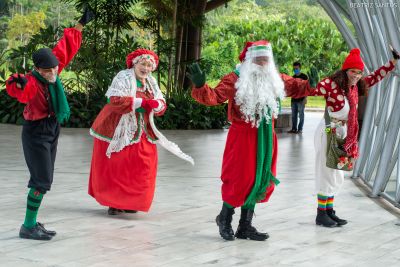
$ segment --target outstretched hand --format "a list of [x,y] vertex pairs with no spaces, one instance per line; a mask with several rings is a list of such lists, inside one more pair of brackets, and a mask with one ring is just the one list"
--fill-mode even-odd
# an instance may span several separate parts
[[8,84],[11,84],[15,82],[18,88],[24,89],[24,88],[26,85],[28,81],[26,77],[24,75],[18,74],[17,75],[13,75],[9,81],[8,80]]
[[81,23],[83,27],[84,26],[95,18],[95,14],[93,10],[91,9],[89,5],[86,5],[84,11],[84,12],[82,16],[79,21],[80,25]]
[[313,66],[310,68],[310,72],[308,72],[309,82],[310,86],[313,88],[315,88],[316,87],[319,80],[319,77],[317,69]]
[[199,63],[194,63],[190,65],[189,64],[188,69],[186,75],[193,83],[197,88],[201,87],[204,85],[206,80],[206,76],[204,72],[203,72],[198,64]]

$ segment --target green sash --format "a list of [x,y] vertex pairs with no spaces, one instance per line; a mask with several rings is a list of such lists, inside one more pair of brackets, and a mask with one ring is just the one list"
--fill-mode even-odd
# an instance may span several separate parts
[[[273,144],[272,117],[269,124],[267,124],[265,118],[263,118],[258,129],[257,154],[257,162],[255,182],[253,188],[242,207],[246,208],[253,209],[256,203],[264,199],[266,195],[266,188],[270,185],[271,181],[277,186],[280,182],[277,178],[272,175],[271,171]],[[237,76],[240,76],[240,72],[239,69],[235,69],[234,72]],[[279,98],[277,100],[279,107],[279,113],[281,110],[281,102]]]
[[253,206],[258,202],[264,199],[266,195],[266,188],[270,185],[271,181],[276,185],[280,183],[278,179],[273,176],[271,172],[272,157],[273,147],[273,140],[272,121],[268,124],[266,123],[265,118],[263,118],[258,129],[257,157],[257,161],[256,176],[254,185],[252,190],[246,200],[244,204],[245,207],[249,207]]

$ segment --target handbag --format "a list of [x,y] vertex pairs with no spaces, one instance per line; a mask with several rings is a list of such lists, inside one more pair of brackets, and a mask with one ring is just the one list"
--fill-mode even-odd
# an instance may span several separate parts
[[327,168],[336,169],[344,171],[349,171],[353,170],[353,158],[351,157],[344,151],[343,146],[345,143],[345,138],[341,138],[337,136],[336,132],[336,128],[331,128],[331,120],[329,115],[327,109],[325,109],[324,117],[326,126],[327,143],[326,164]]

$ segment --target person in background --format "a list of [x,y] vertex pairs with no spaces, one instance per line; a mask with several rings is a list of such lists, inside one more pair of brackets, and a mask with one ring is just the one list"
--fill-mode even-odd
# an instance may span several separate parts
[[[290,133],[301,134],[303,129],[304,121],[304,115],[305,105],[307,101],[307,97],[303,97],[297,98],[292,97],[291,99],[292,121],[292,129],[287,133]],[[301,72],[301,62],[297,61],[293,63],[293,65],[294,75],[291,77],[298,78],[304,80],[308,80],[308,76],[305,74]],[[298,120],[299,118],[299,122],[298,124]]]

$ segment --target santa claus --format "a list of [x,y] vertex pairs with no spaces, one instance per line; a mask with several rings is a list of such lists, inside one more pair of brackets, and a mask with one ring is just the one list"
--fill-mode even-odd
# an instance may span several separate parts
[[[266,40],[253,42],[247,42],[239,57],[241,64],[232,72],[223,77],[219,84],[214,88],[210,88],[205,82],[205,75],[196,63],[190,66],[188,76],[193,81],[192,97],[201,104],[210,106],[219,105],[228,102],[228,118],[231,123],[227,139],[223,158],[221,178],[222,182],[222,209],[216,220],[221,237],[228,241],[235,238],[263,241],[270,236],[266,233],[260,233],[252,225],[252,220],[256,203],[267,202],[279,181],[276,177],[277,139],[274,130],[274,119],[279,114],[280,101],[283,97],[285,87],[295,90],[299,87],[309,87],[308,82],[278,73],[274,61],[271,44]],[[241,216],[236,233],[234,233],[231,224],[235,207],[241,207]]]

